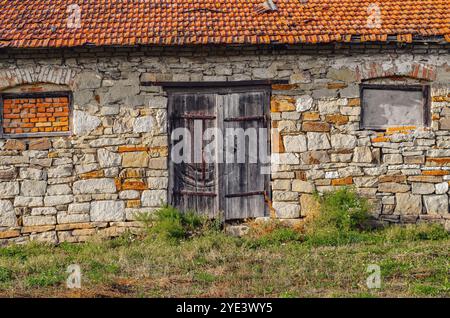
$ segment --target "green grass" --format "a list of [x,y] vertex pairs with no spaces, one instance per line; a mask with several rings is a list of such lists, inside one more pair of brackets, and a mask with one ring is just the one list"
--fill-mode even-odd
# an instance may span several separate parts
[[[345,235],[338,240],[324,234],[321,240],[309,238],[286,228],[279,228],[258,237],[235,238],[216,231],[212,231],[176,242],[151,235],[143,239],[136,239],[126,235],[114,240],[81,244],[62,244],[56,247],[36,244],[0,248],[0,296],[122,297],[356,297],[450,297],[449,269],[450,238],[439,226],[422,226],[394,227],[374,232],[352,232],[350,239]],[[79,264],[82,272],[82,290],[75,292],[66,288],[66,268],[71,264]],[[382,289],[370,290],[366,285],[368,264],[378,264],[381,268]]]
[[[286,227],[279,221],[253,225],[248,235],[242,238],[230,237],[220,231],[221,224],[190,213],[183,214],[171,207],[163,207],[154,214],[142,215],[140,221],[144,223],[144,235],[138,238],[129,233],[108,241],[93,240],[84,244],[62,244],[55,246],[34,243],[0,248],[0,296],[42,297],[47,296],[72,297],[280,297],[450,297],[449,264],[450,236],[442,226],[425,224],[391,227],[379,230],[369,230],[365,225],[369,205],[349,188],[320,196],[321,211],[300,230]],[[82,289],[75,291],[66,288],[67,267],[73,264],[80,265],[82,277]],[[367,269],[372,263],[381,267],[381,289],[369,289],[366,285]]]

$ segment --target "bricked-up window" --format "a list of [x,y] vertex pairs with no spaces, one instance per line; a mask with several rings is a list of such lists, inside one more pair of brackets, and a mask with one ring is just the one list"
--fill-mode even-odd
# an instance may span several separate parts
[[71,92],[46,92],[44,93],[5,93],[0,95],[1,117],[1,133],[3,137],[9,137],[14,138],[40,136],[69,135],[70,131],[71,103]]
[[429,86],[425,85],[411,85],[407,86],[391,85],[373,85],[363,84],[361,88],[362,111],[361,116],[362,121],[361,126],[366,129],[382,130],[389,127],[404,126],[413,126],[418,127],[429,125],[430,110],[429,95]]

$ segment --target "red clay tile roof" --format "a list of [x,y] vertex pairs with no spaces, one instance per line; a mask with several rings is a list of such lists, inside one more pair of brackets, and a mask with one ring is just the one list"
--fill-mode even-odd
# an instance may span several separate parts
[[[386,41],[388,37],[403,42],[410,42],[417,38],[443,38],[450,43],[450,0],[273,0],[278,10],[258,14],[255,6],[265,0],[0,0],[0,46],[28,48],[41,47],[66,47],[86,45],[173,45],[196,44],[259,44],[280,43],[287,44],[344,41]],[[81,7],[81,28],[67,28],[68,6],[75,3]],[[372,3],[378,3],[381,13],[380,27],[369,28],[367,21],[370,14],[367,7]]]

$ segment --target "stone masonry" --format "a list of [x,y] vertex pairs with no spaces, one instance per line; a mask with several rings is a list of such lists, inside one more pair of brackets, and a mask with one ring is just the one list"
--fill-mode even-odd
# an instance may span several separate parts
[[[449,200],[450,164],[450,62],[448,45],[340,45],[312,45],[277,48],[271,47],[133,48],[102,48],[62,50],[5,50],[0,52],[0,92],[72,91],[73,95],[71,136],[0,139],[0,242],[48,241],[53,243],[84,241],[92,235],[114,236],[139,226],[135,219],[137,212],[151,212],[167,201],[168,169],[167,95],[161,86],[142,86],[140,82],[177,81],[197,81],[286,80],[287,84],[272,85],[271,115],[273,127],[280,132],[272,136],[272,152],[277,163],[272,166],[272,203],[278,217],[290,221],[306,216],[315,203],[311,198],[314,191],[328,191],[341,186],[353,186],[372,203],[374,218],[382,223],[414,223],[420,221],[436,221],[450,227]],[[364,83],[431,84],[431,123],[429,127],[391,127],[383,132],[360,129],[361,102],[359,84]]]

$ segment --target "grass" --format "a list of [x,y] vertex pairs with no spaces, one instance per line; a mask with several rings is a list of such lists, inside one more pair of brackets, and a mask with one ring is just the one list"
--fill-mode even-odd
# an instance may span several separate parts
[[[221,225],[190,213],[183,215],[171,207],[164,207],[154,215],[142,215],[141,220],[145,225],[143,236],[137,238],[129,233],[110,241],[93,240],[84,244],[62,244],[55,246],[34,243],[0,248],[0,296],[5,297],[194,297],[279,297],[283,298],[304,297],[450,297],[449,268],[450,235],[441,226],[425,224],[389,227],[381,230],[369,230],[366,226],[368,206],[366,201],[356,196],[350,188],[317,198],[321,203],[320,213],[309,218],[298,228],[288,228],[278,221],[263,223],[253,223],[248,234],[241,238],[228,236],[218,229]],[[82,273],[82,288],[75,290],[66,288],[67,267],[73,264],[79,265]],[[369,275],[367,266],[377,264],[381,271],[381,289],[369,289],[366,284]]]
[[[281,297],[450,297],[449,260],[450,241],[448,237],[429,237],[411,240],[407,234],[403,240],[392,232],[418,232],[412,226],[408,229],[389,229],[375,233],[377,238],[349,244],[309,244],[285,229],[272,232],[265,237],[255,238],[238,238],[226,236],[220,232],[213,232],[178,242],[150,237],[136,241],[125,236],[114,240],[73,245],[48,246],[36,244],[0,248],[0,297],[39,297],[50,296],[73,297]],[[71,264],[80,264],[82,272],[82,290],[67,290],[65,283],[67,278],[66,269]],[[380,264],[382,276],[382,287],[378,290],[369,290],[366,285],[368,264]],[[388,241],[380,237],[394,237]]]

